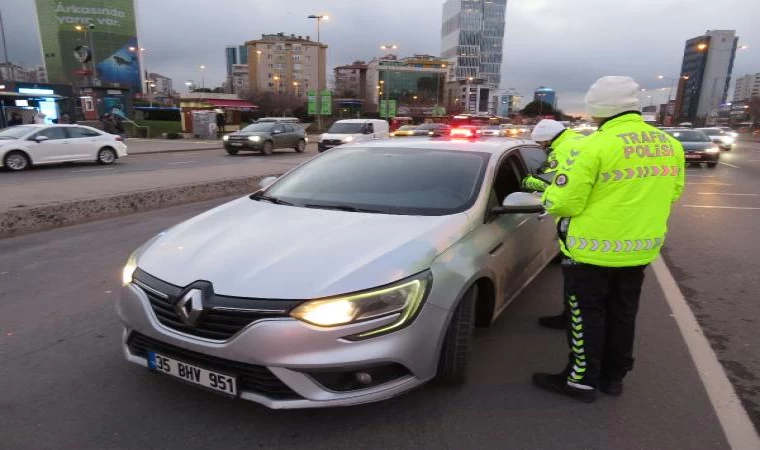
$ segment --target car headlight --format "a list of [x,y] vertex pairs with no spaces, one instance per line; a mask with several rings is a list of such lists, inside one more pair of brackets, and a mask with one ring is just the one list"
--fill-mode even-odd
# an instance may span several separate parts
[[134,251],[129,257],[123,269],[122,276],[122,283],[124,287],[132,283],[134,273],[137,269],[137,251]]
[[249,135],[248,140],[254,142],[258,142],[262,139],[261,138],[260,136],[250,136]]
[[720,150],[716,145],[705,150],[706,153],[719,153],[720,151]]
[[353,141],[354,139],[354,137],[352,136],[348,136],[344,138],[343,141],[344,142],[348,143]]
[[150,239],[130,254],[130,255],[122,271],[122,282],[124,286],[126,286],[132,283],[134,274],[138,267],[137,264],[139,258],[142,253],[159,238],[165,234],[167,230],[165,230]]
[[722,139],[723,143],[727,145],[731,145],[734,143],[735,139],[732,137],[728,136],[724,136]]
[[360,293],[326,299],[305,302],[291,311],[290,315],[295,318],[320,327],[332,327],[395,315],[399,315],[397,320],[388,325],[353,336],[348,339],[360,339],[374,336],[397,330],[411,323],[419,311],[432,283],[432,276],[429,271],[391,286]]
[[229,136],[228,135],[224,135],[222,139],[223,141],[227,141],[229,140]]

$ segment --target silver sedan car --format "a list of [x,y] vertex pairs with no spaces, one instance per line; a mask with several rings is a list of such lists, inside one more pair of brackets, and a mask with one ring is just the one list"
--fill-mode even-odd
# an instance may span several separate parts
[[521,178],[541,165],[546,154],[532,142],[509,139],[419,139],[362,142],[336,148],[306,163],[276,180],[267,180],[258,192],[218,207],[156,235],[132,254],[123,270],[124,286],[115,308],[124,326],[123,349],[127,361],[227,396],[257,402],[272,408],[303,408],[354,405],[382,400],[404,393],[436,377],[443,382],[462,383],[466,377],[474,327],[488,327],[532,279],[558,254],[554,221],[543,212],[538,194],[519,192]]

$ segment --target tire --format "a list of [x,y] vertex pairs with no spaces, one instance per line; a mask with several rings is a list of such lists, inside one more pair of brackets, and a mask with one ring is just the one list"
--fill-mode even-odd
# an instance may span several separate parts
[[466,381],[470,357],[472,352],[472,347],[475,322],[475,310],[478,294],[478,286],[472,286],[463,297],[456,309],[448,326],[439,358],[437,381],[444,384],[461,384]]
[[707,165],[707,167],[712,169],[716,168],[718,163],[716,162],[708,162]]
[[28,169],[31,165],[31,161],[29,157],[24,152],[18,151],[12,151],[7,153],[3,161],[5,168],[12,171],[22,171]]
[[303,153],[306,149],[307,144],[305,140],[301,139],[302,140],[299,140],[295,148],[296,152],[301,153]]
[[270,141],[265,141],[262,148],[262,153],[265,155],[271,155],[273,152],[274,147],[272,142]]
[[231,148],[227,148],[226,151],[229,155],[237,155],[239,151],[236,149]]
[[114,163],[117,158],[117,154],[114,149],[109,147],[105,147],[98,152],[97,158],[97,162],[102,165],[110,165]]

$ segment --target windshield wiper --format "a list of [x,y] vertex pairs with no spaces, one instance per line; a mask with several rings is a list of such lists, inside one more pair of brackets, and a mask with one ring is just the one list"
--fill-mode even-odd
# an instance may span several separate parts
[[380,213],[387,214],[387,212],[379,210],[359,208],[351,206],[340,205],[320,204],[305,204],[304,207],[308,208],[321,209],[334,210],[351,212],[368,213]]
[[262,200],[270,202],[274,204],[292,206],[293,204],[283,200],[281,200],[275,197],[268,196],[262,193],[257,193],[250,196],[249,198],[253,200]]

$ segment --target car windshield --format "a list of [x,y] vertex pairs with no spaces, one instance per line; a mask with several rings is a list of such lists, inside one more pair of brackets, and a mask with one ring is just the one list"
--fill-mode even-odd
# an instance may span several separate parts
[[337,122],[332,125],[328,131],[328,133],[339,134],[355,134],[362,133],[365,126],[365,122],[355,123],[343,123]]
[[492,125],[484,127],[485,130],[499,130],[501,129],[500,126],[496,125]]
[[667,130],[667,132],[677,139],[682,142],[711,142],[710,138],[702,131],[694,130]]
[[30,126],[22,126],[14,126],[0,131],[0,139],[10,140],[15,139],[19,139],[36,129],[36,127]]
[[432,216],[454,214],[467,210],[476,202],[490,154],[471,151],[466,152],[429,149],[385,148],[338,148],[326,153],[284,177],[265,192],[267,196],[296,206],[332,209],[341,209],[392,214]]
[[711,136],[723,135],[724,131],[718,128],[700,128],[702,129],[698,129],[698,131],[701,131]]
[[275,125],[274,121],[267,123],[258,123],[250,125],[246,127],[241,131],[245,132],[271,132]]

